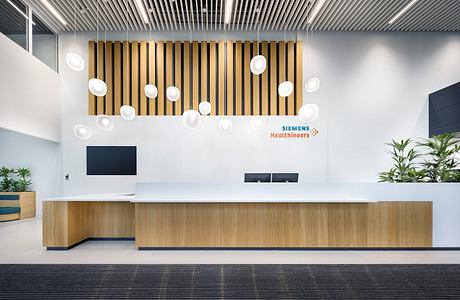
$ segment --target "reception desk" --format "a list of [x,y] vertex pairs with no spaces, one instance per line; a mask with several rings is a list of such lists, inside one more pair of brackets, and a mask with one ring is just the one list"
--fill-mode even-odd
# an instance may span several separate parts
[[405,200],[369,198],[365,193],[346,191],[347,187],[336,187],[326,190],[321,185],[271,184],[220,185],[190,184],[138,184],[135,195],[123,194],[105,194],[64,197],[49,199],[43,203],[43,245],[49,249],[68,249],[88,239],[134,239],[137,249],[204,248],[427,248],[433,246],[433,202],[428,200]]

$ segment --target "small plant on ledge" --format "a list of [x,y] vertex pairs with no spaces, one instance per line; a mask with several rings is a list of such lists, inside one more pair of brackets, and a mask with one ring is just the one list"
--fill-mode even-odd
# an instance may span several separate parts
[[393,167],[387,172],[381,172],[379,175],[380,182],[417,182],[421,180],[425,175],[422,171],[416,169],[416,165],[415,160],[421,155],[414,149],[416,147],[408,148],[412,142],[411,138],[406,140],[401,140],[400,142],[392,140],[392,143],[386,144],[391,147],[391,151],[388,151],[392,156],[393,161],[395,162]]
[[0,192],[26,192],[31,183],[30,179],[31,175],[30,169],[26,168],[11,169],[3,166],[0,170],[0,175],[1,179],[0,184]]
[[453,133],[447,133],[432,137],[431,139],[423,139],[423,141],[418,143],[418,146],[428,151],[424,154],[425,160],[421,165],[426,172],[426,179],[430,182],[459,182],[459,171],[455,169],[459,166],[459,162],[457,161],[455,156],[460,150],[459,142]]
[[[393,143],[386,144],[393,148],[390,152],[395,165],[388,171],[379,173],[379,182],[460,182],[460,170],[457,169],[460,163],[456,157],[460,151],[460,146],[459,141],[452,132],[440,135],[428,139],[424,139],[411,148],[412,139],[402,140],[399,142],[393,140]],[[424,150],[420,153],[419,149]]]

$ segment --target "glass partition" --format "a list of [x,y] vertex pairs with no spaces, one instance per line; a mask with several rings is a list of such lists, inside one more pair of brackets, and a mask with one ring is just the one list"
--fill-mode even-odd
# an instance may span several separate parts
[[58,39],[56,34],[38,17],[33,12],[33,24],[32,41],[33,45],[32,50],[33,55],[39,59],[50,67],[57,72],[57,45]]
[[0,32],[8,37],[22,47],[27,50],[28,48],[27,27],[28,29],[28,16],[27,7],[22,1],[18,0],[2,0],[0,3]]

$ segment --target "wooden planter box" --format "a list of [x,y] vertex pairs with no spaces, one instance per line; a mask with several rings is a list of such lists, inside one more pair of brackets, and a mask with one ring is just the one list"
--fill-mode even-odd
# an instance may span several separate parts
[[[36,196],[35,192],[0,192],[0,221],[8,221],[35,217],[36,211]],[[2,210],[7,213],[1,213]]]

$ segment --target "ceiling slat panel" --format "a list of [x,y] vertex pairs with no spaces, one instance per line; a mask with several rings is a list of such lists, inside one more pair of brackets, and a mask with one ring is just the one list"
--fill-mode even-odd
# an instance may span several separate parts
[[[99,30],[126,30],[126,16],[129,30],[147,31],[152,30],[170,31],[197,30],[242,30],[253,31],[258,29],[268,31],[299,30],[350,31],[460,31],[460,0],[420,0],[391,26],[388,22],[411,0],[327,0],[311,25],[307,24],[308,18],[319,0],[234,0],[229,25],[224,25],[226,0],[142,0],[149,17],[149,24],[145,23],[134,0],[48,0],[67,21],[66,27],[60,23],[47,9],[40,0],[25,0],[50,27],[59,32],[73,31],[75,27],[79,31],[92,31],[96,29],[97,2],[99,7]],[[77,19],[75,23],[75,2],[77,6]]]

